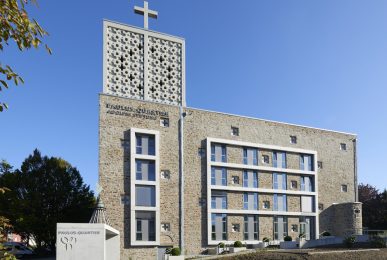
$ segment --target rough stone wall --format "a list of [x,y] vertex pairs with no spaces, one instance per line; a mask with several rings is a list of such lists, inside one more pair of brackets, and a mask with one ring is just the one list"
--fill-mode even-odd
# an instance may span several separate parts
[[[354,180],[353,135],[339,133],[230,115],[188,108],[184,108],[186,115],[184,125],[185,213],[185,249],[187,254],[194,254],[202,252],[208,247],[207,234],[207,210],[206,206],[207,180],[207,174],[206,170],[207,158],[198,156],[198,147],[206,148],[206,137],[211,137],[287,147],[299,148],[317,151],[318,160],[323,162],[323,169],[318,169],[318,200],[325,206],[320,216],[320,231],[328,229],[335,221],[332,211],[327,210],[334,203],[353,202],[355,198],[354,191]],[[153,246],[139,249],[130,246],[129,241],[130,233],[130,205],[121,205],[121,196],[130,194],[129,172],[130,160],[129,148],[126,148],[121,139],[129,140],[129,131],[130,127],[149,129],[160,131],[160,169],[167,169],[171,171],[171,179],[160,181],[161,199],[161,222],[170,222],[172,242],[176,247],[179,243],[179,197],[178,129],[179,111],[178,107],[103,95],[100,95],[99,167],[100,181],[104,190],[101,194],[106,206],[114,227],[121,232],[121,245],[123,249],[122,256],[143,259],[153,256],[156,252]],[[170,126],[166,128],[160,126],[159,119],[155,120],[111,114],[107,114],[106,103],[165,111],[169,113]],[[261,239],[265,236],[273,238],[273,216],[260,216],[259,221]],[[263,174],[259,172],[259,187],[266,188],[272,188],[272,182],[270,173]],[[242,154],[241,149],[229,150],[229,161],[242,162]],[[288,166],[298,170],[298,164],[297,159],[288,154]],[[231,126],[239,127],[240,136],[231,136]],[[290,144],[289,139],[291,134],[297,136],[297,144]],[[348,192],[342,194],[340,190],[342,184],[348,185]],[[347,143],[347,151],[340,151],[340,143]],[[265,152],[260,152],[259,164],[262,165],[262,156]],[[270,157],[270,165],[272,165],[272,152],[266,152]],[[261,198],[265,195],[259,195],[261,208]],[[243,208],[243,196],[240,200]]]
[[300,212],[301,210],[301,205],[300,196],[291,195],[287,195],[287,201],[288,211],[291,212]]
[[[269,194],[259,194],[258,198],[259,202],[259,210],[269,211],[273,211],[273,195]],[[264,209],[263,206],[263,202],[265,201],[269,201],[270,205],[270,207],[268,209]]]
[[[242,187],[243,185],[243,171],[238,169],[228,169],[227,174],[228,176],[227,181],[227,185],[230,186]],[[239,178],[239,184],[235,183],[234,185],[232,176],[238,176]]]
[[259,171],[258,174],[258,179],[259,183],[258,187],[260,188],[271,189],[273,188],[273,180],[272,173]]
[[230,163],[243,164],[243,149],[240,147],[233,146],[229,145],[228,147],[227,145],[227,162]]
[[273,240],[274,231],[273,230],[273,217],[271,216],[259,216],[259,239],[261,240],[265,237],[269,238],[271,242],[272,239]]
[[[301,190],[301,179],[299,175],[297,175],[287,174],[287,188],[288,190],[299,191]],[[294,181],[295,181],[297,185],[297,187],[293,188],[292,189],[291,182]]]
[[357,202],[355,203],[344,203],[336,204],[333,206],[335,214],[336,225],[333,225],[333,235],[344,237],[347,237],[351,235],[362,235],[362,203]]
[[236,209],[240,210],[243,209],[243,192],[228,192],[228,197],[227,195],[228,201],[228,209]]
[[[299,234],[299,217],[288,217],[288,235],[292,237],[293,241],[297,239],[295,238],[298,238]],[[292,225],[297,225],[297,231],[292,232]]]
[[[244,218],[243,216],[233,215],[229,215],[227,218],[228,224],[227,222],[228,229],[227,227],[228,235],[228,239],[234,241],[242,241],[244,236],[243,234],[244,224]],[[233,232],[232,229],[232,225],[234,224],[238,224],[240,225],[240,229],[239,232]]]
[[292,169],[300,169],[300,155],[298,154],[288,152],[286,156],[287,164],[287,168]]

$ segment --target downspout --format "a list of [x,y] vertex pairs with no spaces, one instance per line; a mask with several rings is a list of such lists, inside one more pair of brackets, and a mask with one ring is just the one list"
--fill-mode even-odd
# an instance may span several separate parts
[[353,141],[354,153],[354,180],[355,202],[358,202],[358,181],[357,164],[357,140],[356,138],[351,141]]
[[179,141],[179,167],[180,191],[179,195],[180,199],[180,206],[179,210],[180,218],[180,248],[183,255],[184,253],[184,246],[185,248],[184,241],[184,232],[185,234],[184,225],[184,140],[183,136],[184,130],[184,121],[185,113],[183,112],[183,108],[181,105],[179,108],[180,119],[179,120],[179,131],[178,135]]

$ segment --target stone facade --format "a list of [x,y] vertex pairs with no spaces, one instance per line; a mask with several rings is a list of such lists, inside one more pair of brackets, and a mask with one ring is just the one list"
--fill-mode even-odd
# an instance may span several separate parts
[[[211,198],[207,198],[207,157],[198,153],[199,149],[206,149],[206,138],[214,138],[304,149],[316,151],[318,161],[322,161],[324,168],[316,169],[318,201],[325,208],[319,211],[320,232],[327,230],[334,234],[342,234],[344,229],[361,227],[361,219],[339,214],[337,210],[333,210],[333,203],[348,203],[348,214],[353,215],[353,205],[361,209],[361,205],[355,204],[354,145],[356,136],[342,133],[213,112],[190,108],[182,108],[185,113],[183,134],[184,142],[184,208],[185,254],[196,254],[205,252],[209,246],[207,236],[207,202]],[[160,179],[160,223],[170,223],[170,231],[160,233],[160,246],[180,246],[179,191],[179,122],[180,118],[179,107],[101,94],[100,99],[99,132],[99,179],[103,190],[101,195],[113,227],[121,232],[122,259],[155,259],[158,250],[153,246],[131,246],[130,235],[130,205],[122,203],[123,196],[130,196],[130,150],[130,128],[156,130],[160,135],[160,170],[170,170],[170,179]],[[243,215],[229,214],[227,223],[229,240],[243,240]],[[264,237],[273,238],[273,215],[259,215],[259,241]],[[243,175],[241,169],[228,169],[227,182],[229,186],[243,187]],[[228,209],[243,209],[243,192],[228,191]],[[228,163],[243,164],[243,154],[240,147],[227,146]],[[258,174],[258,188],[273,189],[272,172],[260,170]],[[258,206],[261,211],[273,211],[273,194],[260,192]],[[300,191],[300,175],[288,173],[287,178],[287,190]],[[300,212],[300,195],[288,194],[288,209],[292,212]],[[287,167],[293,169],[299,169],[299,155],[287,153]],[[263,155],[269,156],[268,166],[272,166],[273,157],[272,151],[263,149],[259,154],[259,164],[264,166]],[[291,231],[292,224],[298,224],[300,218],[288,216],[288,234],[295,238],[299,233]],[[169,127],[162,126],[160,119],[160,112],[168,114]],[[231,136],[231,126],[239,127],[239,136]],[[240,232],[232,232],[232,224],[240,223]],[[290,144],[290,135],[297,135],[297,144]],[[332,229],[339,219],[342,223],[342,229]],[[239,176],[239,184],[233,184],[231,176]],[[270,201],[270,209],[263,209],[263,201]],[[346,143],[347,151],[340,150],[340,143]],[[297,181],[297,188],[291,189],[291,180]],[[341,192],[342,184],[347,185],[347,192]]]

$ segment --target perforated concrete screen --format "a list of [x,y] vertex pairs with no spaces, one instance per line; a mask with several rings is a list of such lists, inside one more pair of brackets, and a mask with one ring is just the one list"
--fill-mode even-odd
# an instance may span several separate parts
[[185,106],[185,44],[183,39],[129,26],[108,21],[104,21],[104,93],[118,96],[169,104]]

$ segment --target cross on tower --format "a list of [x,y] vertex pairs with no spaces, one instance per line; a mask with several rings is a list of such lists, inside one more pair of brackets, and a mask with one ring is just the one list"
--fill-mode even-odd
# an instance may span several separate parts
[[158,15],[158,12],[153,10],[148,9],[148,2],[146,1],[144,1],[144,5],[143,9],[142,7],[135,6],[134,9],[136,14],[139,14],[144,16],[144,28],[147,29],[148,29],[148,17],[155,18],[153,19],[157,19]]

